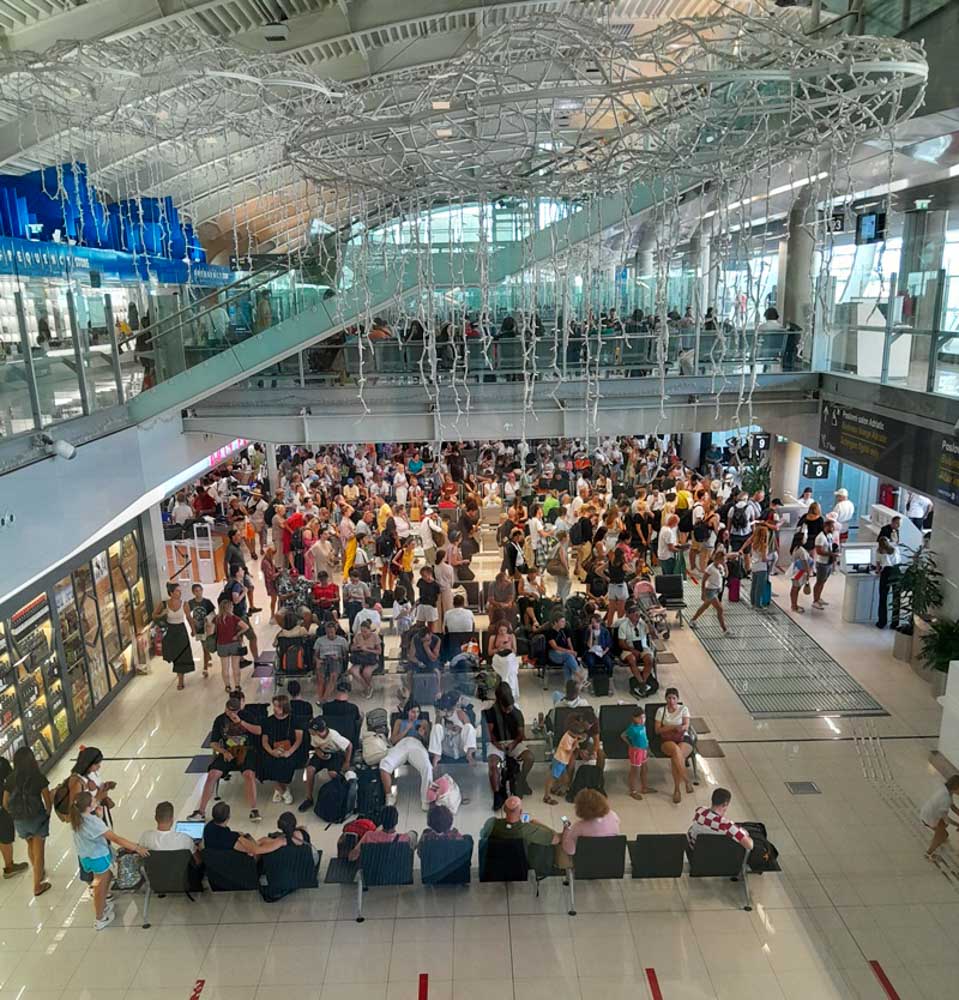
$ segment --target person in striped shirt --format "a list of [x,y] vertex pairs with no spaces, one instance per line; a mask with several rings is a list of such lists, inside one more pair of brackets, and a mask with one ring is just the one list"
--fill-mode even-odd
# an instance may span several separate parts
[[695,848],[696,840],[699,834],[722,834],[730,837],[745,848],[747,852],[752,851],[753,843],[750,834],[725,817],[732,797],[730,791],[724,788],[717,787],[712,794],[710,807],[698,807],[695,811],[692,823],[687,832],[687,839],[691,851]]

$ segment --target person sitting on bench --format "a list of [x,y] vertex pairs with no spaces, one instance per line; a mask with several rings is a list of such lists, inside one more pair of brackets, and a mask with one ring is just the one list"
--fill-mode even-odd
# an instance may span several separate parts
[[391,735],[391,747],[379,764],[381,782],[388,800],[392,797],[393,773],[404,764],[408,764],[419,773],[421,786],[420,793],[422,811],[428,811],[428,791],[433,779],[433,769],[426,747],[426,743],[429,737],[429,723],[420,717],[420,707],[417,703],[410,701],[405,706],[404,716],[395,721]]
[[202,887],[202,868],[197,844],[189,834],[178,832],[174,829],[175,810],[172,802],[164,801],[157,804],[155,811],[156,828],[142,833],[138,839],[138,844],[149,852],[190,851],[192,856],[188,872],[188,883],[191,891],[200,891]]
[[296,816],[291,812],[282,812],[278,818],[277,823],[278,830],[257,841],[255,852],[259,856],[280,850],[288,846],[298,847],[305,844],[309,846],[315,865],[319,860],[319,853],[312,845],[309,833],[306,829],[297,825]]
[[422,853],[423,844],[432,841],[462,840],[463,836],[454,825],[454,817],[450,809],[445,806],[435,803],[430,806],[427,816],[427,827],[421,835],[416,849],[418,853]]
[[210,821],[205,824],[203,834],[203,840],[204,848],[208,850],[233,850],[253,856],[256,856],[256,840],[248,834],[235,831],[228,827],[231,812],[229,804],[221,801],[214,804]]
[[336,620],[330,619],[325,622],[323,634],[318,637],[314,644],[314,659],[316,675],[317,701],[322,702],[325,693],[329,694],[336,686],[340,676],[346,668],[349,655],[349,647],[346,637],[339,632]]
[[648,687],[654,664],[654,655],[648,648],[648,635],[644,624],[641,619],[639,606],[631,602],[626,605],[626,615],[617,625],[618,658],[627,666],[643,691]]
[[525,742],[525,719],[516,705],[512,691],[508,684],[502,681],[494,688],[494,705],[483,711],[483,720],[488,729],[490,744],[488,748],[488,766],[490,786],[493,792],[494,811],[498,810],[507,796],[502,787],[501,771],[508,757],[519,763],[521,772],[516,785],[525,795],[531,792],[527,777],[533,766],[534,760],[532,751]]
[[307,796],[299,807],[299,812],[305,812],[314,806],[314,782],[318,773],[324,774],[323,783],[346,771],[349,767],[354,749],[350,741],[328,725],[323,716],[313,718],[309,725],[308,733],[312,750],[305,773]]
[[456,692],[448,692],[436,702],[436,720],[430,731],[429,749],[434,769],[439,763],[444,754],[456,761],[464,754],[468,764],[473,765],[477,744],[477,732],[468,715],[460,704],[460,699]]
[[261,818],[256,802],[255,752],[253,738],[262,736],[262,727],[252,722],[243,709],[242,692],[238,692],[239,696],[233,695],[226,701],[225,711],[214,719],[211,736],[211,746],[215,755],[209,767],[198,807],[188,818],[192,821],[205,821],[205,811],[218,783],[224,776],[236,771],[241,771],[250,812],[249,819],[257,823]]
[[366,844],[401,843],[409,843],[412,849],[416,849],[418,837],[414,830],[404,834],[396,831],[399,820],[399,813],[395,806],[386,806],[380,810],[380,823],[379,827],[364,834],[349,853],[349,861],[360,861],[362,848]]
[[382,642],[380,637],[373,627],[372,620],[368,619],[363,619],[353,638],[350,656],[352,666],[349,672],[363,687],[366,698],[373,698],[373,683],[372,678],[374,670],[379,663],[382,649]]
[[732,797],[730,791],[718,786],[712,793],[710,806],[701,806],[695,810],[693,820],[687,832],[687,839],[690,851],[695,849],[696,841],[699,834],[722,834],[731,838],[744,847],[748,855],[753,848],[753,840],[745,830],[725,817]]
[[541,877],[552,874],[555,868],[566,870],[573,866],[571,860],[561,846],[562,835],[543,823],[529,816],[524,823],[524,801],[517,796],[511,796],[503,803],[503,817],[490,817],[482,827],[479,837],[479,852],[481,863],[485,855],[487,843],[491,840],[520,840],[525,844],[529,866]]
[[604,673],[611,676],[613,672],[612,647],[613,641],[609,631],[603,621],[602,615],[598,612],[594,612],[589,623],[584,630],[583,643],[584,654],[583,661],[591,678],[596,673]]

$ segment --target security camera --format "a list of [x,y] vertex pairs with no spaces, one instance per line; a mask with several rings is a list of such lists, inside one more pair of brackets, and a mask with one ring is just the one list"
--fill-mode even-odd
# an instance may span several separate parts
[[74,459],[77,453],[76,447],[70,443],[62,439],[55,439],[49,434],[44,433],[38,435],[35,439],[36,444],[44,447],[53,455],[68,461]]

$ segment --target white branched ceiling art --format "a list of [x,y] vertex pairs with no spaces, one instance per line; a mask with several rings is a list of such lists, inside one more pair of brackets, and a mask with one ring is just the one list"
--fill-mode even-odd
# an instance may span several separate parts
[[[325,80],[293,57],[244,51],[212,41],[171,38],[60,45],[41,54],[5,54],[0,62],[0,104],[30,123],[47,163],[87,162],[92,182],[108,197],[127,198],[175,192],[184,211],[200,225],[213,188],[224,204],[248,205],[253,194],[266,220],[293,197],[301,201],[303,242],[311,218],[323,220],[322,258],[343,306],[342,321],[361,332],[347,347],[360,353],[360,401],[374,317],[385,317],[398,329],[418,319],[424,342],[418,373],[438,409],[442,387],[452,386],[457,418],[468,412],[476,381],[465,349],[467,313],[478,325],[487,359],[493,330],[508,309],[517,316],[525,410],[530,413],[544,339],[563,357],[571,335],[601,336],[589,318],[607,307],[639,304],[659,318],[650,355],[664,398],[675,330],[667,315],[673,307],[693,306],[697,322],[734,261],[746,270],[746,285],[728,319],[727,340],[754,336],[768,293],[763,273],[751,273],[767,232],[753,220],[768,221],[786,169],[788,190],[804,189],[806,226],[824,249],[821,266],[828,266],[829,237],[822,228],[823,208],[848,194],[847,156],[864,138],[887,135],[922,103],[927,69],[921,46],[894,38],[806,36],[796,16],[778,13],[675,20],[646,35],[624,38],[606,20],[585,13],[520,17],[490,32],[441,65],[382,76],[358,85]],[[691,237],[710,247],[709,275],[697,274],[689,302],[670,300],[677,249]],[[735,389],[748,408],[756,376],[723,365],[725,338],[711,357],[716,394]],[[233,250],[247,253],[256,221],[248,210],[234,214]],[[592,370],[587,364],[587,406],[594,415],[600,392],[598,350]],[[493,216],[506,205],[519,222],[511,239],[497,232]],[[453,237],[457,219],[476,218],[477,237],[469,247]],[[648,210],[640,227],[629,206],[638,188],[649,189]],[[549,223],[582,212],[584,239]],[[614,286],[613,274],[626,265],[633,269],[630,288]],[[497,269],[506,242],[512,255],[508,281]],[[446,212],[446,228],[441,238],[430,212]],[[608,220],[609,201],[620,198],[621,219]],[[202,203],[190,186],[204,177]],[[692,196],[698,218],[687,217]],[[563,382],[555,363],[549,377]]]

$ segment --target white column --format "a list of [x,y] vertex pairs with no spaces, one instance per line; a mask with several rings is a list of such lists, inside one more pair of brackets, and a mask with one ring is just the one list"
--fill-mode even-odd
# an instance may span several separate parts
[[812,303],[812,273],[814,258],[815,242],[813,230],[816,209],[811,200],[811,185],[807,185],[793,204],[789,217],[789,228],[785,251],[785,273],[780,275],[780,283],[783,287],[781,317],[783,323],[791,322],[799,325],[807,336],[811,333],[813,316]]
[[955,768],[959,768],[959,661],[951,661],[945,694],[942,699],[943,712],[941,720],[938,749],[940,754]]
[[276,446],[267,441],[264,445],[266,456],[267,471],[270,484],[270,494],[274,495],[280,484],[280,480],[276,455]]
[[159,504],[152,504],[144,514],[141,520],[143,535],[144,553],[153,596],[156,601],[166,600],[166,584],[168,580],[168,570],[165,549],[165,541],[161,513]]
[[771,461],[771,492],[773,497],[777,497],[785,501],[787,493],[793,497],[798,496],[799,482],[801,466],[802,445],[797,442],[789,441],[781,442],[774,439],[772,448]]

